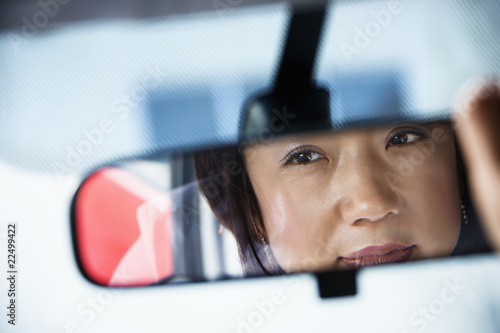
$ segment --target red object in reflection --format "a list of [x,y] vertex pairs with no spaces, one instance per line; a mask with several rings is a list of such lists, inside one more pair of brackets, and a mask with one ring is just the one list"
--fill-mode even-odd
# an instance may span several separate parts
[[98,171],[90,176],[81,187],[78,193],[75,206],[76,230],[78,249],[83,269],[91,280],[101,285],[147,285],[173,275],[174,271],[172,237],[172,211],[170,197],[152,186],[130,172],[119,168],[107,168]]

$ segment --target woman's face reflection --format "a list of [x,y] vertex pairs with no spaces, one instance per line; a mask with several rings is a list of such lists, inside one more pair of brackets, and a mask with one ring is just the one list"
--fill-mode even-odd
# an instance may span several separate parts
[[363,129],[342,132],[300,136],[254,145],[245,150],[244,156],[250,179],[257,197],[267,234],[268,241],[279,264],[287,272],[363,266],[450,255],[457,241],[460,230],[460,197],[456,163],[454,137],[450,126],[444,122],[423,124],[404,124],[387,127]]

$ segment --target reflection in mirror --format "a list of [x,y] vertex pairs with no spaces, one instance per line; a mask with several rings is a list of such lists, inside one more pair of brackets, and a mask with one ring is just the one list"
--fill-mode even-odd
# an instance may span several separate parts
[[82,183],[75,197],[73,207],[74,230],[79,263],[84,274],[92,281],[100,285],[119,286],[136,286],[179,281],[189,281],[242,276],[236,244],[229,233],[221,233],[219,225],[207,205],[200,196],[195,179],[192,156],[186,155],[175,155],[167,158],[132,161],[100,169],[94,172]]
[[277,274],[357,268],[469,253],[490,251],[481,229],[466,183],[466,175],[450,123],[443,121],[427,123],[401,123],[377,127],[286,136],[267,140],[158,159],[131,162],[98,170],[85,180],[76,195],[74,203],[74,218],[77,249],[82,270],[93,281],[101,285],[123,286]]

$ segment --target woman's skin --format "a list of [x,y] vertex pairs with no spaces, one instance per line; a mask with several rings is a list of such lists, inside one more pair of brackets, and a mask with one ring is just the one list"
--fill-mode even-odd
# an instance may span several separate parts
[[447,123],[429,123],[425,124],[399,124],[383,127],[287,138],[248,147],[244,153],[247,169],[260,206],[269,244],[276,259],[285,271],[290,272],[356,267],[450,255],[457,241],[461,223],[459,183],[457,174],[454,133]]

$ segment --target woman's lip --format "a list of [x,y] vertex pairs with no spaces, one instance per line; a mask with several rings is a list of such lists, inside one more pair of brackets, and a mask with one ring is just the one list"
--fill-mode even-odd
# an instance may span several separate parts
[[345,257],[340,257],[340,260],[347,265],[354,268],[358,268],[366,266],[382,265],[390,263],[403,262],[408,260],[411,254],[416,247],[416,245],[409,245],[398,243],[389,243],[381,246],[369,246],[353,253]]

